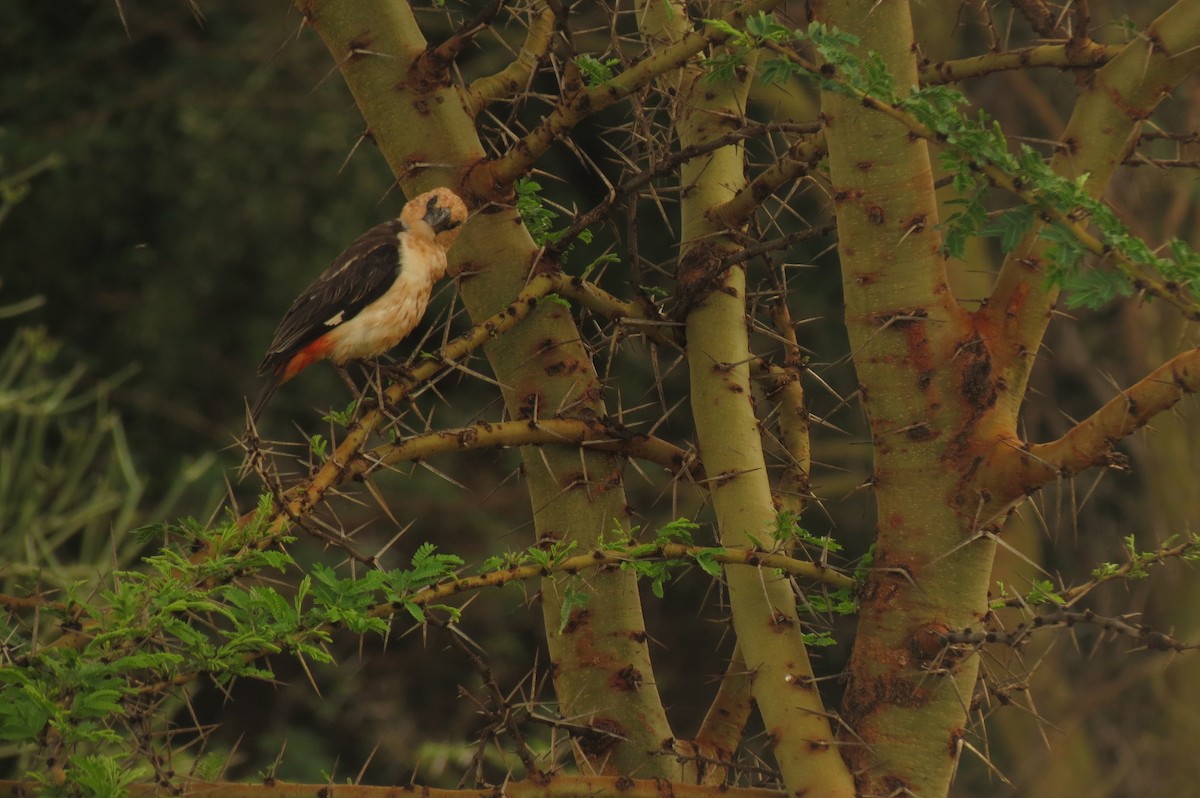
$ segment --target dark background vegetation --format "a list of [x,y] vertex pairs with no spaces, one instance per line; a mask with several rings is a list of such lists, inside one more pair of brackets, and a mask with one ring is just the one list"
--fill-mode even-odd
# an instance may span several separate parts
[[[0,342],[9,341],[19,326],[42,326],[63,346],[50,370],[87,366],[79,389],[116,382],[107,400],[123,421],[133,465],[147,483],[140,523],[161,521],[149,511],[186,481],[169,513],[205,517],[228,495],[244,508],[254,501],[259,485],[235,482],[245,397],[257,389],[256,369],[271,332],[294,295],[362,230],[396,212],[404,200],[370,143],[357,144],[364,125],[325,49],[286,2],[210,2],[197,17],[185,3],[125,3],[127,31],[113,2],[66,1],[0,3],[0,179],[54,157],[59,165],[39,173],[0,224],[0,307],[41,296],[40,308],[0,322]],[[275,662],[287,689],[240,683],[230,697],[206,688],[195,696],[199,720],[226,724],[208,748],[232,754],[231,777],[266,769],[286,743],[280,776],[317,781],[337,763],[339,776],[354,775],[378,745],[368,775],[376,783],[407,780],[416,761],[424,780],[456,781],[474,731],[474,704],[459,693],[477,688],[477,678],[438,633],[398,627],[388,642],[340,640],[340,668],[318,671],[319,698],[299,668]],[[415,466],[412,480],[384,483],[398,526],[376,521],[362,533],[363,550],[378,549],[410,522],[412,526],[386,555],[395,565],[425,539],[476,564],[495,549],[528,546],[528,506],[513,453],[480,452],[458,461],[437,462],[460,486]],[[1122,309],[1089,317],[1090,326],[1059,325],[1035,388],[1079,418],[1144,371],[1141,360],[1171,334]],[[700,604],[713,587],[703,574],[689,573],[660,600],[646,602],[664,694],[682,730],[693,726],[710,696],[695,686],[721,670],[728,647],[718,603]],[[1023,546],[1032,558],[1052,536],[1086,531],[1098,561],[1116,558],[1122,536],[1137,532],[1147,545],[1179,529],[1180,516],[1152,497],[1148,506],[1136,474],[1109,478],[1085,504],[1091,482],[1048,494]],[[478,596],[463,628],[492,655],[500,683],[548,698],[538,610],[516,587]],[[868,471],[856,408],[840,408],[834,421],[847,433],[818,432],[816,490],[830,500],[805,520],[819,534],[831,529],[859,551],[873,520],[853,493]],[[793,317],[816,319],[800,333],[828,381],[843,394],[854,385],[844,366],[837,277],[823,241],[787,254],[787,260],[810,265]],[[1057,130],[1053,97],[1071,95],[1071,77],[1056,73],[980,80],[973,92],[1016,133],[1051,138]],[[1140,174],[1116,182],[1114,202],[1125,210],[1157,198],[1132,218],[1137,232],[1156,238],[1197,229],[1196,187],[1160,189],[1162,176]],[[319,366],[282,389],[267,414],[266,433],[299,440],[294,428],[330,434],[322,409],[343,406],[348,397],[330,370]],[[443,427],[499,415],[481,383],[451,377],[419,405],[432,426]],[[1122,739],[1118,729],[1131,721],[1144,728],[1142,697],[1164,688],[1156,676],[1125,693],[1133,700],[1065,709],[1074,721],[1099,724],[1116,750],[1157,746]],[[564,149],[542,163],[546,193],[564,209],[590,207],[604,191]],[[1157,666],[1101,648],[1069,673],[1104,690],[1125,666],[1157,672]],[[631,500],[646,524],[670,518],[673,500],[629,472]],[[648,401],[653,377],[641,357],[620,387],[629,407]],[[440,293],[424,329],[436,344],[456,306],[450,289]],[[670,284],[666,234],[640,252],[660,283]],[[578,130],[576,144],[606,162],[600,119]],[[1030,413],[1031,438],[1048,438],[1066,428],[1066,419]],[[1126,447],[1136,466],[1167,457],[1143,438]],[[1135,595],[1098,611],[1156,608],[1151,596]],[[690,422],[680,409],[664,428],[686,441]],[[1088,564],[1048,561],[1046,572],[1067,577]],[[583,263],[603,251],[609,239],[601,229],[596,245],[573,254]],[[460,67],[468,74],[496,67],[467,52]],[[644,231],[663,224],[657,208],[645,207],[638,218]],[[1183,129],[1196,124],[1180,106],[1165,109]],[[675,513],[699,512],[694,493],[683,494]],[[839,407],[836,396],[813,397],[817,414]],[[428,13],[429,36],[446,30],[443,15]],[[827,651],[821,672],[837,673],[841,656]],[[1169,626],[1174,606],[1160,600],[1159,618]],[[363,518],[379,516],[372,499],[364,495]],[[220,457],[202,469],[190,468],[215,450]],[[988,784],[986,774],[970,772],[967,783]],[[1196,464],[1176,459],[1172,474]],[[665,379],[686,379],[678,366]],[[961,35],[984,36],[976,25]]]

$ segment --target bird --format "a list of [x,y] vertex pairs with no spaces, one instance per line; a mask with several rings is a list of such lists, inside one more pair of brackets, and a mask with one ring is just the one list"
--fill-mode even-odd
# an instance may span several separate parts
[[313,363],[328,359],[339,369],[348,362],[374,358],[393,348],[417,326],[426,311],[434,283],[446,274],[448,253],[467,219],[467,207],[461,198],[448,188],[440,187],[421,194],[405,204],[398,217],[370,228],[349,245],[313,283],[300,293],[281,320],[257,373],[268,378],[250,409],[251,421],[256,421],[277,389]]

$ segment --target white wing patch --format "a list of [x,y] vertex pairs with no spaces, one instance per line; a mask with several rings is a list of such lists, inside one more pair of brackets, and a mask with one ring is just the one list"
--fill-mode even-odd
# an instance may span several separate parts
[[335,327],[343,323],[345,312],[344,310],[340,310],[339,312],[324,322],[324,326],[331,327]]

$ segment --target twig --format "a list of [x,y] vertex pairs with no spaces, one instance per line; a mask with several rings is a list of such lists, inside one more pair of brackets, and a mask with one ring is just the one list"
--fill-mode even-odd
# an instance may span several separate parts
[[[520,140],[504,155],[483,165],[472,173],[471,180],[480,184],[480,195],[490,196],[498,185],[510,185],[528,172],[538,158],[578,123],[624,99],[662,75],[683,65],[706,47],[724,42],[730,35],[707,23],[702,30],[692,32],[675,43],[658,51],[605,82],[594,86],[568,86],[566,96],[531,132]],[[720,18],[726,24],[736,24],[748,16],[774,7],[781,0],[748,0]]]
[[1076,611],[1058,610],[1036,616],[1028,622],[1023,622],[1010,631],[989,629],[979,631],[968,628],[947,633],[943,637],[948,644],[955,645],[981,646],[985,644],[1000,644],[1016,648],[1027,643],[1034,632],[1041,630],[1072,627],[1082,624],[1093,625],[1104,631],[1133,639],[1152,650],[1181,652],[1200,648],[1200,643],[1186,643],[1142,624],[1131,624],[1121,619],[1099,615],[1090,610]]

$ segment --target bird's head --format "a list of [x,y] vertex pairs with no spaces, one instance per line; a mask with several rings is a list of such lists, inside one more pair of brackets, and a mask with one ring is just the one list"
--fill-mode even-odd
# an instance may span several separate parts
[[451,229],[462,222],[453,219],[451,208],[446,205],[440,204],[437,197],[428,198],[424,219],[436,232],[442,232]]
[[411,229],[417,220],[428,224],[435,234],[437,242],[443,249],[448,249],[457,237],[460,228],[467,219],[468,214],[466,206],[462,199],[450,189],[439,187],[416,197],[407,204],[401,215],[401,220]]

